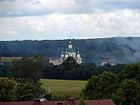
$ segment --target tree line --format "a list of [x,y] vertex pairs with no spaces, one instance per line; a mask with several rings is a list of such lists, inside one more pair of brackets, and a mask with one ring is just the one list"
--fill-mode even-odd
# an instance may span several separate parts
[[[41,78],[54,79],[58,79],[75,80],[87,80],[93,76],[94,75],[99,75],[105,71],[110,71],[114,73],[118,73],[122,70],[125,65],[124,64],[120,64],[118,65],[112,66],[109,64],[107,64],[103,66],[97,66],[97,65],[93,63],[81,64],[77,64],[77,62],[71,57],[69,57],[69,58],[62,63],[63,64],[58,65],[54,65],[50,63],[49,62],[47,59],[43,58],[44,60],[45,61],[39,63],[42,63],[43,68],[40,68],[40,69],[44,69],[40,71],[42,75],[41,74]],[[30,72],[25,70],[32,69],[34,70],[35,67],[39,65],[34,65],[36,66],[32,67],[29,65],[32,65],[31,58],[27,57],[23,57],[21,60],[21,61],[16,60],[10,63],[11,64],[0,65],[0,76],[3,77],[7,77],[15,75],[13,71],[12,73],[12,69],[21,69],[16,67],[22,66],[23,70],[24,71],[20,71],[16,76],[18,76],[20,77],[24,75],[27,76],[32,73],[31,79],[32,78],[36,79],[38,77],[35,75],[39,75],[39,73],[34,74],[34,72],[39,72],[37,71],[32,71],[29,73]],[[28,66],[24,66],[28,64],[29,66]],[[13,66],[14,64],[14,68]],[[38,67],[38,71],[39,69]]]
[[[64,62],[60,65],[55,66],[51,64],[50,64],[41,56],[37,56],[33,58],[27,57],[23,57],[22,59],[18,60],[14,60],[10,66],[9,64],[9,69],[7,74],[7,78],[1,79],[0,80],[0,100],[4,101],[11,100],[31,100],[38,97],[46,97],[49,99],[51,98],[51,94],[48,94],[46,90],[41,87],[42,85],[40,81],[41,77],[48,78],[50,77],[45,77],[45,75],[51,76],[52,74],[55,78],[60,79],[77,79],[77,77],[81,79],[89,79],[87,85],[86,83],[85,89],[82,90],[80,96],[84,99],[112,99],[115,101],[116,105],[140,105],[140,73],[140,63],[123,65],[117,65],[112,67],[112,66],[108,64],[104,66],[97,66],[94,64],[84,64],[80,65],[76,63],[76,62],[73,58],[69,58]],[[2,69],[6,69],[5,65]],[[55,71],[52,70],[56,67]],[[69,76],[66,75],[71,75]]]

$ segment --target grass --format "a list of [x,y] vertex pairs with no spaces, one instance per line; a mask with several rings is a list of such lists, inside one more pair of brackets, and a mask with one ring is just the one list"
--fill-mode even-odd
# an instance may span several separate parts
[[48,79],[41,79],[42,83],[43,83],[43,87],[47,90],[48,90],[48,86],[50,87],[52,95],[52,100],[64,100],[69,98],[72,97],[76,99],[80,99],[80,93],[85,86],[85,85],[87,82],[87,81],[71,80],[64,80]]
[[52,92],[79,92],[84,88],[86,83],[88,82],[86,81],[72,80],[59,80],[47,79],[43,79],[41,80],[43,84],[43,87],[46,89],[48,89],[48,85],[50,87]]
[[2,57],[2,59],[1,57],[2,61],[6,62],[10,62],[15,59],[21,59],[21,57]]

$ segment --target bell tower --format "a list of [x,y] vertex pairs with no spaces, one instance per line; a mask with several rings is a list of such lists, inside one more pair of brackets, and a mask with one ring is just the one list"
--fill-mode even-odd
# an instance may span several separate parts
[[72,42],[70,41],[69,40],[68,49],[72,49]]

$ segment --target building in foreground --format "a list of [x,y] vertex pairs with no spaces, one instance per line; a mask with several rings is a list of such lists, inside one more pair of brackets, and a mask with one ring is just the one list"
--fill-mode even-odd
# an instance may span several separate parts
[[[69,99],[66,101],[53,101],[43,100],[37,99],[33,101],[22,101],[12,102],[14,101],[8,102],[0,102],[0,105],[66,105],[66,103],[69,105],[80,105],[80,100]],[[115,103],[110,99],[105,99],[101,100],[85,100],[86,105],[115,105]]]
[[69,41],[69,42],[66,49],[62,49],[62,54],[61,52],[60,58],[54,58],[56,59],[51,58],[50,61],[50,63],[53,63],[54,65],[58,65],[63,63],[68,57],[73,57],[78,64],[81,64],[82,62],[81,54],[80,54],[79,50],[76,50],[73,48],[72,41]]

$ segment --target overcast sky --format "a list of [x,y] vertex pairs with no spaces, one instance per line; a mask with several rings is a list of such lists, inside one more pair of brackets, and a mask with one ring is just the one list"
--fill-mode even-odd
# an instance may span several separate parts
[[71,36],[73,38],[81,39],[86,38],[96,38],[115,37],[120,36],[124,37],[131,36],[140,37],[140,0],[0,0],[0,40],[20,40],[31,39],[35,40],[56,39],[67,39]]

